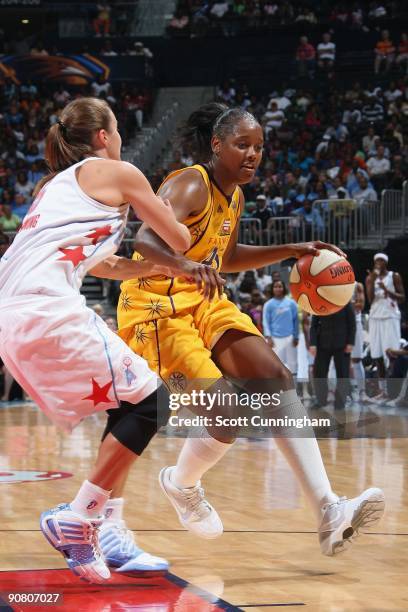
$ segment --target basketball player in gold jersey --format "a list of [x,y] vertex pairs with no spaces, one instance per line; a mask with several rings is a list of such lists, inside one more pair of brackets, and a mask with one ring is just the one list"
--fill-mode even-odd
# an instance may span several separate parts
[[[274,417],[303,418],[306,413],[295,391],[292,376],[268,345],[250,319],[222,294],[222,280],[218,272],[237,272],[262,267],[292,257],[318,253],[320,248],[328,248],[342,254],[336,247],[319,242],[260,247],[237,244],[239,218],[244,206],[244,198],[240,185],[251,181],[261,161],[263,146],[263,133],[260,125],[251,114],[241,109],[229,109],[223,105],[213,103],[202,107],[191,115],[183,131],[183,142],[202,163],[170,173],[157,193],[169,200],[179,221],[189,228],[192,239],[190,249],[184,254],[174,252],[150,229],[143,225],[137,236],[135,259],[145,258],[152,263],[169,268],[169,275],[123,282],[118,309],[119,333],[134,351],[145,358],[172,391],[180,391],[196,379],[217,381],[215,387],[221,388],[228,378],[262,381],[263,390],[268,387],[280,390],[280,405]],[[340,498],[332,491],[312,428],[301,438],[293,427],[280,429],[276,442],[290,464],[315,512],[322,553],[331,556],[345,549],[361,527],[367,527],[380,518],[384,507],[383,491],[372,487],[353,499]],[[213,539],[223,532],[221,519],[206,499],[200,481],[205,472],[218,462],[234,441],[218,435],[214,428],[204,432],[201,437],[187,439],[175,466],[164,468],[160,474],[160,486],[176,510],[182,525],[201,537]]]

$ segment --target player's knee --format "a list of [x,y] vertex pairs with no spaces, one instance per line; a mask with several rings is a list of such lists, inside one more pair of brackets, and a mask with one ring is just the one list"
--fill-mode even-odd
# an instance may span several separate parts
[[291,372],[284,364],[280,363],[272,363],[267,368],[266,377],[270,379],[277,380],[282,386],[282,388],[290,388],[293,384],[293,376]]
[[110,433],[122,444],[137,455],[141,455],[153,437],[162,426],[166,425],[170,414],[169,405],[167,401],[158,401],[158,393],[156,391],[137,404],[123,401],[117,411],[122,416],[113,423]]

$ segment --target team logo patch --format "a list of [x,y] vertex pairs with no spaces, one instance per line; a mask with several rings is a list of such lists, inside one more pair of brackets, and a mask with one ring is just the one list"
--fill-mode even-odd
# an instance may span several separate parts
[[184,391],[187,385],[187,381],[186,377],[183,373],[179,372],[176,371],[171,374],[168,380],[169,388],[170,386],[171,391],[175,392],[179,392]]
[[0,484],[7,484],[27,482],[37,482],[47,480],[54,480],[72,477],[72,473],[48,471],[26,470],[14,470],[10,469],[10,470],[0,472]]
[[131,386],[133,381],[137,378],[131,368],[132,363],[132,359],[130,357],[126,357],[123,361],[123,363],[125,367],[125,375],[127,383],[129,387]]
[[226,219],[223,223],[221,229],[219,233],[220,236],[230,235],[231,231],[231,223],[230,219]]

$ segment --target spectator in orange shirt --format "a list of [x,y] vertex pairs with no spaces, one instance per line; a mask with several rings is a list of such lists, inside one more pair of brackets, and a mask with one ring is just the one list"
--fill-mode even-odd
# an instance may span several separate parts
[[387,73],[389,71],[395,59],[395,47],[393,43],[390,39],[389,32],[388,30],[383,30],[381,34],[381,38],[378,42],[374,50],[375,54],[375,59],[374,66],[375,74],[379,73],[382,63],[385,62],[385,69]]
[[396,62],[397,66],[402,68],[403,71],[405,67],[405,72],[408,76],[408,35],[404,32],[401,36],[400,43],[398,47],[398,54],[396,58]]
[[300,38],[299,45],[297,48],[295,57],[298,70],[298,74],[300,77],[308,75],[312,76],[314,71],[315,63],[316,52],[314,46],[308,42],[308,39],[305,35]]

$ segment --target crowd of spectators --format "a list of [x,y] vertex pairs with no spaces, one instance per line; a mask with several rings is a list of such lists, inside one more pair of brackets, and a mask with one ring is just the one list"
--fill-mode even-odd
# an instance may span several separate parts
[[[358,81],[346,89],[331,84],[328,91],[290,88],[274,92],[268,97],[253,95],[244,85],[229,81],[217,88],[216,99],[231,106],[239,106],[253,113],[264,128],[265,142],[263,161],[252,182],[244,187],[246,202],[244,216],[259,219],[263,232],[274,225],[276,217],[301,217],[306,227],[306,234],[310,237],[309,228],[314,227],[314,235],[323,239],[324,225],[322,210],[312,205],[318,200],[329,205],[337,200],[354,201],[353,206],[360,208],[380,200],[382,190],[386,188],[401,190],[408,171],[408,78],[402,77],[397,80],[391,80],[383,87],[363,87]],[[176,150],[167,169],[159,168],[151,178],[154,185],[159,185],[167,170],[174,170],[194,162],[184,151]]]
[[150,111],[153,96],[149,90],[142,90],[129,83],[123,82],[117,87],[102,79],[91,83],[88,87],[72,89],[63,85],[56,87],[36,84],[30,81],[17,85],[11,78],[0,76],[0,233],[0,247],[8,243],[4,233],[17,231],[31,203],[34,186],[47,171],[44,160],[45,138],[48,128],[56,122],[63,107],[69,100],[81,95],[93,95],[107,100],[117,116],[124,147],[137,130],[142,128],[145,115]]
[[372,0],[355,3],[338,2],[337,0],[323,0],[318,2],[313,0],[303,0],[298,2],[277,0],[179,0],[174,14],[168,24],[167,32],[172,36],[198,36],[215,35],[236,36],[247,30],[266,29],[291,26],[310,29],[324,24],[336,29],[369,30],[388,20],[394,19],[404,14],[403,4],[392,0]]

